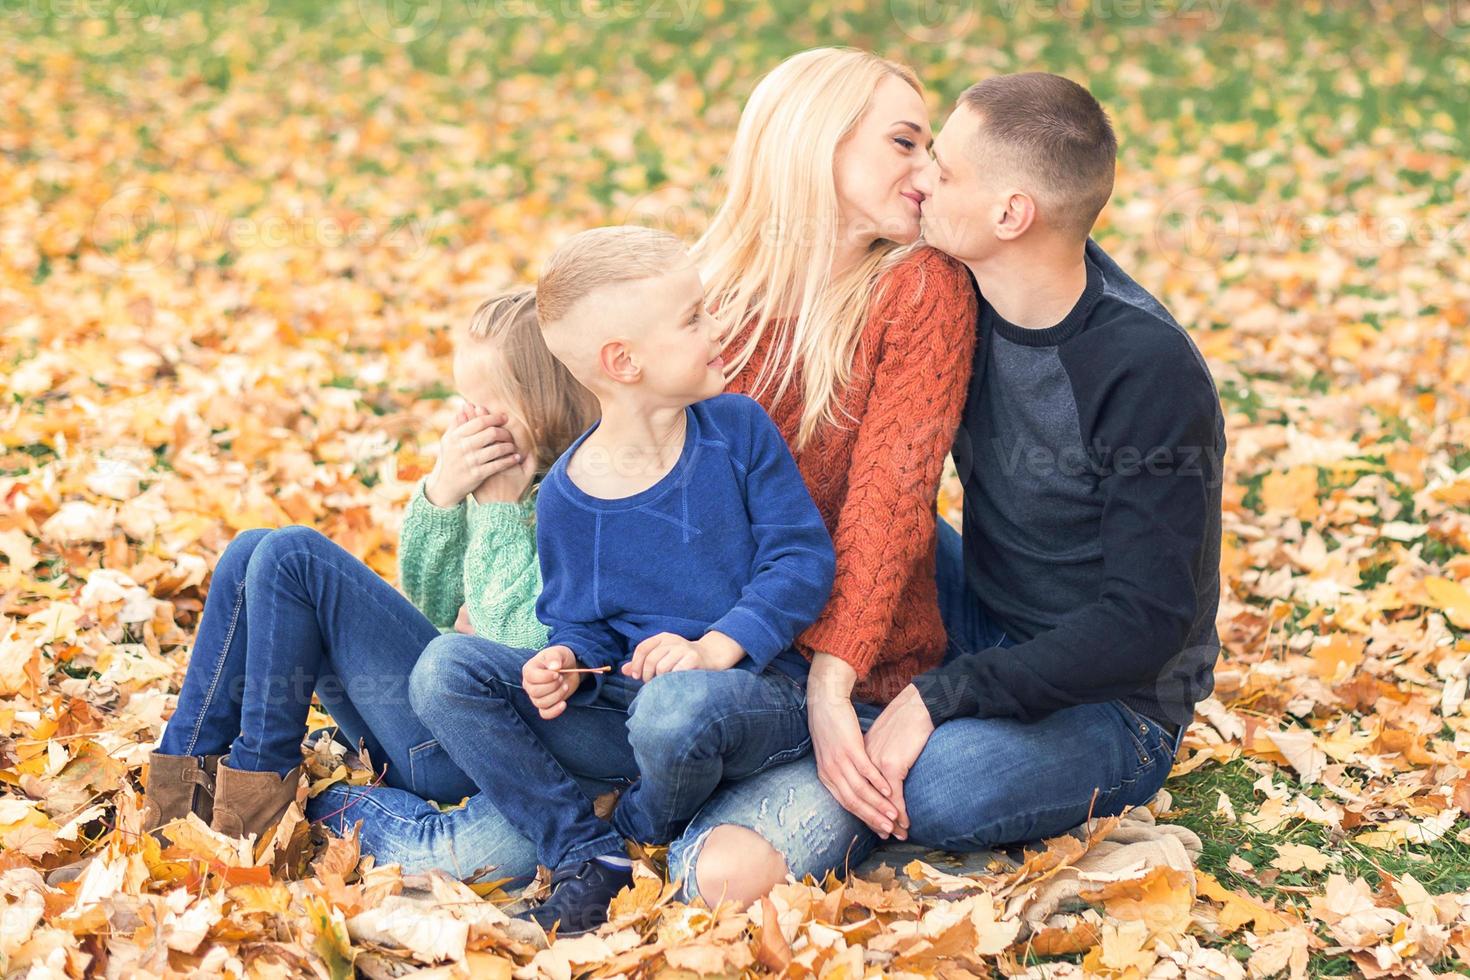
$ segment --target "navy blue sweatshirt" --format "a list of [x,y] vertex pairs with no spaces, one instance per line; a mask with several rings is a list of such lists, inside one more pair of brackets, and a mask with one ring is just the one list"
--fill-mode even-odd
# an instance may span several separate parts
[[[810,664],[792,645],[795,637],[817,619],[830,597],[835,573],[834,544],[780,431],[760,404],[745,394],[725,393],[687,407],[684,446],[675,466],[653,486],[625,498],[607,499],[585,494],[565,474],[568,461],[600,423],[590,426],[553,465],[537,493],[536,530],[543,585],[535,610],[549,631],[548,645],[566,645],[584,666],[621,666],[645,638],[666,631],[693,640],[714,629],[735,639],[747,653],[736,667],[760,672],[769,666],[800,679]],[[578,691],[579,701],[596,695],[604,675],[589,675],[594,682]]]
[[1052,328],[1028,329],[1006,322],[981,297],[975,369],[953,455],[964,487],[963,534],[967,582],[972,594],[1019,644],[969,652],[915,680],[935,723],[960,715],[1034,720],[1071,705],[1116,699],[1161,722],[1187,725],[1195,703],[1211,693],[1220,642],[1216,631],[1221,533],[1221,475],[1226,442],[1218,395],[1207,365],[1190,337],[1162,306],[1089,240],[1085,290],[1071,312]]

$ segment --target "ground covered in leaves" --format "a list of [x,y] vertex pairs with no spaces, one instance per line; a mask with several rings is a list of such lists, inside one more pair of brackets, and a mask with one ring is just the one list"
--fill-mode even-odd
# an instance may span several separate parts
[[[741,3],[724,0],[246,3],[189,9],[175,0],[55,3],[7,5],[0,34],[0,913],[0,971],[39,978],[99,974],[395,975],[734,974],[751,969],[848,978],[872,973],[1149,976],[1449,975],[1470,968],[1470,414],[1469,20],[1455,2],[1295,3],[1265,12],[1237,3]],[[214,561],[239,529],[311,523],[391,577],[399,514],[452,408],[446,330],[490,290],[524,279],[561,235],[593,224],[641,220],[693,235],[709,210],[741,100],[759,74],[796,49],[830,42],[866,46],[913,64],[930,86],[935,125],[962,87],[990,72],[1046,67],[1087,81],[1113,113],[1123,143],[1117,194],[1097,238],[1189,327],[1214,370],[1229,421],[1220,671],[1176,762],[1168,820],[1205,838],[1195,879],[1164,869],[1092,880],[1072,909],[1036,931],[1022,924],[1035,894],[1107,833],[1037,845],[1019,866],[957,876],[942,854],[861,880],[787,884],[749,913],[680,906],[652,876],[621,897],[603,934],[550,945],[506,919],[496,885],[409,877],[359,858],[353,841],[320,842],[309,872],[185,826],[167,848],[136,842],[136,776],[172,705]],[[87,849],[104,857],[80,884],[48,889],[39,874]]]

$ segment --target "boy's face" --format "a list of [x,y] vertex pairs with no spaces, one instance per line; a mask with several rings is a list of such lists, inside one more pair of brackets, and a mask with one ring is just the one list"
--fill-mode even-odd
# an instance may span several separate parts
[[643,386],[660,401],[671,404],[689,404],[718,395],[724,390],[723,360],[719,356],[720,326],[704,309],[704,287],[693,263],[678,266],[663,275],[625,285],[623,312],[629,322],[638,324],[627,339],[630,356],[642,371]]
[[961,261],[972,262],[983,260],[991,255],[999,243],[995,233],[995,225],[1004,219],[1007,199],[1014,191],[1003,175],[985,171],[977,161],[995,158],[984,151],[985,134],[981,118],[965,105],[954,110],[935,139],[932,151],[933,159],[916,180],[916,185],[926,196],[922,206],[924,237],[927,242]]

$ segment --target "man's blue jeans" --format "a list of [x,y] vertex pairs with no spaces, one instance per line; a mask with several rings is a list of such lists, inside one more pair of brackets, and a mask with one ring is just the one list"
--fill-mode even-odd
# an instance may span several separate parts
[[[616,672],[604,677],[594,699],[573,698],[557,718],[543,720],[520,686],[523,665],[540,651],[510,647],[482,637],[449,633],[431,641],[411,674],[409,689],[412,708],[426,721],[452,759],[521,833],[536,843],[539,862],[553,868],[608,854],[624,854],[624,840],[668,844],[722,782],[741,780],[810,751],[803,684],[774,669],[759,673],[741,669],[677,671],[642,682]],[[613,810],[611,825],[597,818],[576,777],[630,783]]]
[[[975,850],[1056,836],[1092,817],[1111,815],[1150,799],[1164,782],[1179,744],[1158,725],[1116,701],[1070,707],[1031,724],[1003,718],[957,718],[935,730],[905,781],[903,791],[910,822],[908,841],[943,850]],[[722,823],[745,826],[764,836],[784,857],[790,873],[818,877],[859,863],[881,842],[871,830],[840,806],[818,779],[815,761],[811,756],[752,777],[714,796],[669,850],[669,877],[683,880],[686,899],[698,894],[695,866],[707,834]],[[968,650],[1015,643],[965,588],[960,535],[941,519],[937,562],[941,610],[951,640],[947,658]],[[881,712],[875,705],[856,704],[860,725],[865,732]],[[703,896],[712,906],[721,896]]]
[[416,661],[439,630],[403,596],[364,563],[310,527],[292,526],[275,530],[253,529],[236,535],[216,565],[175,713],[166,725],[159,749],[167,755],[230,754],[226,764],[236,769],[286,773],[299,764],[308,710],[314,690],[337,724],[343,741],[355,745],[363,739],[375,764],[388,764],[384,782],[423,798],[456,801],[476,791],[473,782],[455,766],[409,704],[408,679]]

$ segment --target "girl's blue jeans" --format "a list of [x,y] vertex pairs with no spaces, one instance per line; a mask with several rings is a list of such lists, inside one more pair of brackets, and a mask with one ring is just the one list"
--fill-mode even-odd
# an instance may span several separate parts
[[[1068,708],[1032,724],[1006,719],[960,718],[937,728],[904,784],[912,842],[949,850],[977,850],[1065,833],[1091,816],[1111,815],[1150,799],[1166,779],[1179,744],[1157,724],[1115,701]],[[837,803],[818,779],[814,758],[809,755],[722,786],[669,847],[670,878],[683,879],[685,899],[699,895],[694,869],[707,834],[722,823],[747,827],[764,836],[783,856],[792,874],[821,876],[859,864],[881,840]],[[445,813],[411,793],[387,788],[366,789],[338,784],[311,801],[308,813],[342,832],[361,819],[362,848],[382,862],[400,862],[409,870],[441,868],[462,878],[479,871],[524,881],[534,874],[538,850],[482,794],[471,797],[462,808]],[[941,520],[937,563],[941,609],[950,637],[949,655],[1014,642],[965,588],[960,535]],[[881,712],[875,705],[856,704],[860,724],[865,731]],[[617,785],[612,781],[578,780],[588,796]]]
[[422,651],[440,632],[414,605],[362,562],[311,527],[291,526],[275,530],[246,530],[233,539],[216,565],[174,716],[166,724],[159,751],[172,755],[229,755],[226,764],[235,769],[286,773],[299,764],[309,705],[314,691],[337,723],[341,739],[355,747],[362,738],[376,764],[388,763],[384,785],[424,798],[456,800],[475,792],[475,785],[450,759],[410,705],[408,679]]

